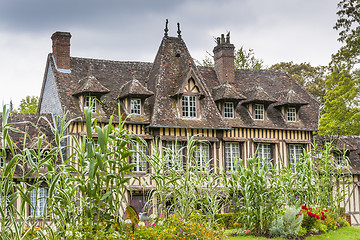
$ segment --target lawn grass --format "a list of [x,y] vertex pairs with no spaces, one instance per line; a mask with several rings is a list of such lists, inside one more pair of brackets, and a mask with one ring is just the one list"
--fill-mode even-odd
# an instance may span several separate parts
[[[335,231],[331,231],[325,234],[319,235],[310,236],[305,239],[308,240],[343,240],[360,240],[360,227],[345,227]],[[229,240],[269,240],[269,238],[262,237],[258,237],[249,235],[249,236],[228,237]],[[232,230],[227,230],[226,232],[225,230],[225,235],[228,235],[232,233]],[[271,238],[271,240],[284,240],[284,238]]]

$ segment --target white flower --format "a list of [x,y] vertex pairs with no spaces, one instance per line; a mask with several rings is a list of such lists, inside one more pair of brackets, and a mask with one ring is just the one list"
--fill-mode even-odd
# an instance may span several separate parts
[[157,217],[156,214],[151,214],[149,217],[149,219],[155,219]]
[[140,227],[145,226],[145,223],[141,221],[141,222],[138,223],[138,226],[142,226]]
[[126,219],[125,222],[127,224],[131,224],[133,222],[129,219]]
[[160,221],[156,224],[161,225],[165,224],[164,223],[163,221]]

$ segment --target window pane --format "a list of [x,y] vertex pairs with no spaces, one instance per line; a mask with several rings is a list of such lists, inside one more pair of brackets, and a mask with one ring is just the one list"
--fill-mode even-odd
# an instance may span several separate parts
[[198,167],[200,171],[205,171],[209,169],[209,150],[210,152],[209,144],[207,143],[201,142],[196,144],[196,148],[194,152],[194,157]]
[[175,167],[177,171],[178,170],[182,170],[183,166],[183,146],[182,142],[172,141],[167,141],[165,145],[166,149],[165,148],[166,154],[165,158],[166,163],[165,164],[169,167]]
[[146,169],[144,157],[146,153],[146,151],[145,147],[141,144],[137,142],[131,145],[131,148],[133,151],[131,159],[131,162],[136,164],[135,168],[134,166],[134,171],[146,171]]
[[255,119],[258,120],[264,120],[264,105],[262,104],[255,104]]
[[224,117],[227,118],[234,118],[234,106],[233,102],[225,102],[224,107]]
[[225,167],[226,171],[235,171],[235,163],[240,160],[240,150],[239,143],[235,142],[226,142],[225,145]]
[[267,161],[272,161],[272,153],[271,144],[269,144],[259,143],[257,146],[257,154],[260,159],[260,164],[263,166],[266,160]]
[[[92,96],[85,96],[85,100],[84,107],[89,108],[90,108],[90,106],[92,107],[91,110],[92,112],[96,112],[96,103],[97,105],[96,97]],[[92,103],[92,106],[91,105]]]
[[298,144],[289,144],[289,148],[290,166],[291,166],[301,161],[302,160],[303,146],[304,145]]
[[196,97],[194,96],[182,96],[182,116],[186,118],[196,118],[197,116],[196,101]]
[[287,120],[291,122],[295,122],[296,120],[296,109],[294,108],[288,108],[287,113]]
[[46,209],[46,204],[48,193],[48,189],[46,188],[40,187],[40,188],[32,190],[30,194],[30,201],[32,206],[30,208],[30,215],[32,216],[39,217],[44,215],[45,207]]
[[131,99],[130,104],[130,110],[131,108],[130,112],[133,114],[141,114],[141,99]]

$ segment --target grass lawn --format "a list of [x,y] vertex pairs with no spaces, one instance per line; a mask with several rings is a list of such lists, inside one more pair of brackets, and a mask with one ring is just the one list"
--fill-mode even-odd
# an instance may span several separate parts
[[[331,231],[326,234],[311,236],[306,238],[306,240],[356,240],[360,240],[360,227],[345,227],[335,231]],[[246,236],[238,236],[236,237],[228,237],[229,240],[268,240],[270,239],[264,237]],[[227,230],[226,232],[225,230],[225,235],[228,235],[232,233],[232,230]],[[284,238],[271,238],[271,240],[284,240]]]

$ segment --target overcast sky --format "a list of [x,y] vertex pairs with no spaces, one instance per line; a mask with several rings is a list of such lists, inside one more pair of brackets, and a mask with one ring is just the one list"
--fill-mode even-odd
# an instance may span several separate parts
[[188,0],[182,1],[160,0],[66,0],[59,1],[51,0],[0,0],[0,98],[3,104],[8,104],[11,98],[16,108],[26,95],[39,96],[41,88],[47,55],[51,50],[51,34],[56,31],[71,31],[71,56],[129,61],[153,61],[162,38],[166,18],[169,18],[169,36],[177,36],[176,22],[180,22],[183,38],[193,58],[201,60],[205,57],[206,51],[211,52],[215,45],[214,38],[227,31],[231,31],[231,42],[237,47],[253,48],[257,58],[262,58],[267,66],[283,61],[308,62],[314,65],[327,65],[332,54],[341,46],[337,41],[337,32],[332,28],[337,18],[336,12],[338,0]]

